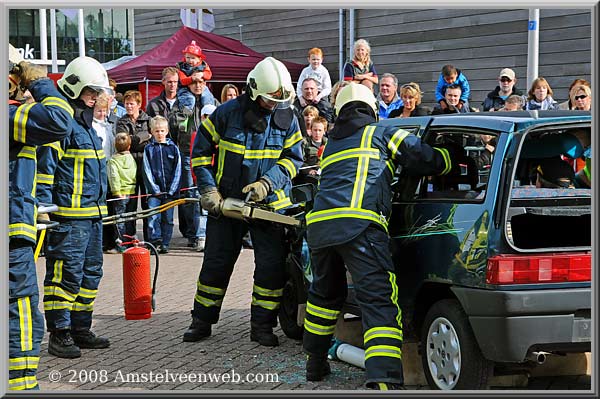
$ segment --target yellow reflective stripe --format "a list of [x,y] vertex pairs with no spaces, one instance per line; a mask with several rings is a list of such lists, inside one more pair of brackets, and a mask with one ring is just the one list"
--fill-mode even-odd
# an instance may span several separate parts
[[403,334],[401,330],[397,328],[391,327],[375,327],[368,330],[364,333],[364,343],[366,344],[369,340],[377,338],[387,338],[396,339],[402,341],[403,339]]
[[206,118],[202,123],[202,124],[209,133],[211,136],[214,143],[218,144],[220,140],[220,135],[217,133],[215,128],[210,118]]
[[22,370],[27,369],[34,370],[38,368],[40,358],[35,356],[28,356],[24,357],[10,358],[9,361],[9,370]]
[[325,326],[314,323],[306,319],[304,321],[304,326],[307,331],[314,334],[319,335],[331,335],[334,333],[335,329],[335,324],[329,326]]
[[63,157],[69,158],[94,159],[100,159],[105,158],[104,150],[100,149],[74,149],[68,148]]
[[17,157],[28,158],[36,160],[36,148],[37,147],[25,145],[27,146],[23,146],[17,155]]
[[389,276],[389,280],[392,288],[392,292],[391,299],[392,303],[396,306],[398,311],[396,316],[396,320],[400,329],[402,328],[402,316],[401,309],[398,302],[398,287],[396,281],[396,274],[393,272],[388,272]]
[[[349,206],[355,208],[360,208],[362,205],[369,167],[369,157],[359,157],[357,166],[352,198]],[[367,126],[364,130],[361,142],[361,148],[366,149],[371,147],[372,139],[375,127],[371,126]]]
[[81,287],[78,294],[78,297],[93,299],[97,296],[98,290],[96,289],[94,290]]
[[26,376],[17,378],[9,379],[9,390],[18,390],[33,389],[38,385],[37,381],[36,376]]
[[36,176],[36,180],[37,184],[42,184],[53,185],[54,183],[54,175],[45,174],[39,173],[37,173]]
[[37,240],[37,226],[29,225],[25,223],[14,223],[9,225],[9,237],[21,235]]
[[215,306],[220,307],[222,304],[222,299],[217,300],[213,300],[196,294],[195,297],[195,301],[202,305],[206,307]]
[[244,154],[246,150],[245,146],[235,143],[230,142],[222,139],[219,145],[219,148],[222,148],[228,151],[243,155]]
[[106,215],[107,213],[107,208],[105,205],[97,207],[96,206],[92,207],[78,208],[80,207],[62,207],[60,205],[58,211],[52,213],[55,215],[69,217],[90,217]]
[[32,324],[31,305],[29,296],[21,298],[18,298],[19,324],[20,328],[20,336],[21,352],[29,351],[33,349]]
[[283,289],[277,289],[273,290],[264,288],[256,285],[253,285],[253,292],[262,296],[279,297],[281,297],[283,293]]
[[323,169],[332,163],[351,158],[368,158],[379,159],[380,155],[378,149],[373,149],[353,148],[336,153],[328,156],[323,159],[321,163],[321,169]]
[[79,311],[87,311],[92,312],[93,310],[94,305],[94,301],[88,304],[81,303],[76,301],[77,302],[74,302],[71,310],[72,312]]
[[443,158],[445,163],[445,168],[440,174],[440,175],[444,175],[450,172],[452,166],[450,156],[448,150],[443,148],[433,147],[435,151],[436,150],[439,151]]
[[13,137],[14,141],[22,143],[26,143],[26,127],[28,116],[29,110],[37,103],[33,103],[29,104],[25,104],[18,107],[16,111],[14,117],[13,130]]
[[66,291],[62,288],[57,286],[45,286],[44,289],[44,295],[50,296],[51,295],[60,297],[67,300],[68,301],[73,302],[75,299],[77,295],[75,294],[70,293]]
[[380,356],[392,357],[400,359],[402,358],[402,352],[400,348],[395,346],[387,345],[377,345],[369,347],[365,351],[365,361],[371,357]]
[[204,292],[217,295],[224,296],[226,291],[226,290],[222,288],[214,287],[202,284],[198,281],[197,284],[197,289]]
[[244,155],[246,149],[244,146],[224,140],[221,140],[219,146],[219,155],[217,172],[216,177],[217,184],[219,184],[223,174],[224,168],[224,164],[227,150],[228,151],[242,155]]
[[327,309],[313,304],[307,301],[306,312],[312,315],[326,319],[336,320],[341,311],[335,310]]
[[364,219],[372,221],[382,226],[387,233],[387,227],[388,223],[384,216],[369,210],[349,207],[341,207],[339,208],[335,208],[318,211],[312,211],[307,214],[306,219],[307,225],[327,220],[346,218]]
[[46,106],[57,106],[68,112],[71,117],[73,117],[74,113],[73,109],[72,108],[64,99],[56,97],[51,96],[44,98],[41,103]]
[[278,159],[281,154],[281,150],[275,150],[265,149],[263,150],[245,150],[245,153],[244,158],[247,159]]
[[71,310],[73,307],[73,303],[71,302],[57,301],[44,301],[44,309],[45,311],[52,310],[63,310],[61,309]]
[[74,162],[73,169],[73,191],[71,201],[74,208],[79,208],[81,204],[81,196],[83,188],[84,166],[85,162],[84,158],[76,158]]
[[[285,196],[282,198],[278,198],[278,199],[274,201],[267,204],[269,206],[275,210],[279,210],[288,207],[292,205],[292,203],[289,197]],[[276,193],[279,191],[283,192],[283,190],[277,190]],[[279,193],[278,196],[279,197]]]
[[405,130],[401,129],[398,129],[390,139],[387,146],[390,150],[392,153],[392,159],[396,159],[396,156],[399,150],[400,146],[402,142],[409,134],[409,132]]
[[388,384],[379,382],[377,383],[379,390],[389,390],[387,385]]
[[283,166],[288,172],[290,176],[290,179],[293,179],[297,174],[297,170],[293,162],[287,158],[283,158],[279,160],[278,159],[277,164]]
[[54,283],[61,283],[62,279],[63,260],[56,260],[54,261],[53,270],[53,277],[51,281]]
[[211,165],[212,159],[211,155],[206,157],[200,157],[192,158],[192,168],[197,167],[203,166],[207,166]]
[[56,141],[51,143],[45,144],[43,145],[53,149],[56,151],[59,159],[62,159],[64,155],[64,151],[61,146],[60,141]]
[[257,306],[259,306],[268,310],[275,310],[279,308],[280,304],[279,302],[269,301],[256,299],[253,295],[252,299],[251,304]]
[[300,131],[297,131],[289,137],[284,141],[284,149],[290,148],[297,143],[302,140],[302,135]]
[[217,172],[215,178],[217,186],[218,185],[219,185],[224,169],[224,160],[226,152],[226,150],[219,145],[218,150],[219,151],[217,165]]

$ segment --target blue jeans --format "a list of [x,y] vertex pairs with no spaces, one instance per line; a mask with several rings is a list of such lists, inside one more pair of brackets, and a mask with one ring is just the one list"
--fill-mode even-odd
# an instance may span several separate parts
[[195,105],[195,96],[187,87],[183,87],[177,90],[177,98],[181,106],[190,109],[188,110],[193,110]]
[[[168,247],[172,237],[174,223],[173,222],[174,208],[169,208],[169,209],[149,217],[148,225],[149,235],[149,241],[153,243],[159,242],[164,246]],[[164,195],[166,196],[155,197],[153,196],[148,198],[148,204],[150,208],[157,207],[172,200],[174,198]]]
[[93,306],[97,293],[99,284],[103,274],[102,233],[102,219],[78,219],[56,218],[60,225],[49,232],[46,254],[46,274],[44,282],[44,306],[46,322],[49,331],[61,330],[70,328],[76,330],[86,330],[91,327]]
[[195,203],[194,213],[194,219],[195,233],[197,238],[206,238],[206,228],[207,218],[208,214],[206,210],[202,209],[199,203]]
[[[127,204],[129,203],[129,197],[128,197],[124,199],[120,199],[113,201],[114,212],[116,216],[125,213],[127,208]],[[123,239],[124,234],[126,234],[126,223],[124,222],[120,222],[122,223],[117,223],[117,229],[120,237],[123,241]]]

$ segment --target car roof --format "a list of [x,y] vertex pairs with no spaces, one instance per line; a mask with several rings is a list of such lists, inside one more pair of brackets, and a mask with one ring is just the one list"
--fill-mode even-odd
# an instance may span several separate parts
[[555,110],[549,111],[525,111],[503,112],[474,112],[462,114],[454,114],[434,115],[422,117],[400,118],[393,118],[380,121],[379,124],[383,126],[396,126],[419,125],[423,126],[430,125],[431,127],[444,126],[455,126],[474,127],[500,131],[519,131],[534,125],[543,125],[556,123],[585,122],[591,121],[591,113],[587,111]]

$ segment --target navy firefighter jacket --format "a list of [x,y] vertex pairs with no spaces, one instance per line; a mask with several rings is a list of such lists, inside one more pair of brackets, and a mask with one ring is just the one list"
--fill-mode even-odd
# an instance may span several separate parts
[[[58,211],[53,212],[53,216],[74,219],[93,219],[107,216],[106,196],[107,190],[107,174],[106,159],[102,145],[102,140],[97,134],[92,126],[93,109],[87,107],[79,100],[71,100],[69,104],[73,107],[74,115],[71,121],[72,130],[70,135],[60,142],[60,146],[54,145],[39,147],[38,152],[45,162],[43,166],[44,174],[54,175],[52,190],[52,203],[58,205]],[[55,154],[42,154],[42,152],[52,152]]]
[[29,89],[37,103],[18,105],[9,103],[9,240],[16,239],[23,239],[35,244],[37,231],[36,226],[37,211],[36,188],[36,146],[57,141],[62,139],[72,132],[71,122],[73,110],[64,98],[57,90],[50,79],[40,79],[33,82]]
[[276,211],[292,205],[288,196],[292,181],[303,162],[302,145],[302,137],[297,119],[290,108],[276,110],[274,114],[262,114],[267,129],[261,133],[254,129],[247,121],[252,107],[259,107],[245,94],[233,100],[221,105],[201,124],[193,146],[192,155],[192,164],[200,192],[210,187],[217,187],[223,198],[231,197],[242,199],[246,196],[241,191],[244,186],[263,178],[269,181],[273,190],[264,201]]
[[321,248],[345,243],[356,237],[372,223],[386,231],[391,211],[391,201],[392,197],[391,184],[394,173],[398,165],[417,170],[423,175],[446,174],[452,169],[449,153],[446,149],[430,147],[408,131],[394,127],[382,127],[371,124],[360,128],[354,132],[346,132],[343,137],[330,136],[321,160],[321,176],[312,211],[307,214],[307,240],[310,248]]

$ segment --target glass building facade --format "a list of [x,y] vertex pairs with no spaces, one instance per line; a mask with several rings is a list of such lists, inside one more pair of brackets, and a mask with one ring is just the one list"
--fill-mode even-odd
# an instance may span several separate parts
[[[87,55],[92,57],[103,63],[128,55],[132,55],[133,31],[132,9],[97,9],[87,8],[83,9],[84,21],[85,49]],[[17,48],[22,48],[26,58],[40,59],[40,11],[36,9],[9,9],[9,42]],[[79,56],[78,15],[76,9],[56,9],[56,26],[58,59],[63,60],[67,63]],[[50,13],[47,8],[46,17],[47,47],[48,51],[47,58],[51,60]]]

